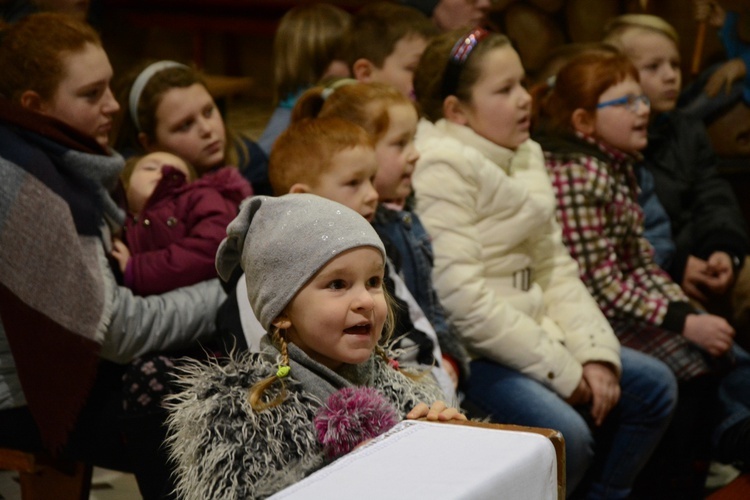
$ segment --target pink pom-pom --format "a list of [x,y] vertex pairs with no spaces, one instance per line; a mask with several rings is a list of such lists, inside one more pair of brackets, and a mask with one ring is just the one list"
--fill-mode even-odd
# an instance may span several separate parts
[[394,426],[400,420],[397,412],[393,405],[375,389],[367,387],[353,387],[342,389],[331,395],[326,403],[317,413],[314,422],[319,442],[323,445],[328,458],[336,458],[349,452],[362,442],[380,435]]

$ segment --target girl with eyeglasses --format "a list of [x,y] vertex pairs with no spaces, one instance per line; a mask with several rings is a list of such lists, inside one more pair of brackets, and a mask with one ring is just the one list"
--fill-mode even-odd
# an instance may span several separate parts
[[[582,279],[606,316],[623,345],[653,356],[665,362],[678,378],[680,395],[675,420],[684,431],[686,425],[691,439],[677,438],[687,448],[672,447],[664,460],[674,462],[697,459],[701,448],[692,445],[708,438],[706,429],[714,429],[714,421],[721,421],[714,434],[715,444],[721,440],[727,428],[748,421],[749,369],[747,353],[731,350],[734,331],[723,318],[696,309],[678,284],[653,261],[653,248],[643,236],[643,213],[637,201],[638,188],[633,166],[648,143],[649,101],[642,93],[637,69],[624,54],[599,54],[580,55],[560,70],[552,87],[545,85],[534,90],[539,122],[535,134],[545,152],[546,163],[557,198],[557,216],[562,228],[563,241],[579,266]],[[749,435],[731,434],[734,450],[750,449]],[[711,404],[717,393],[712,381],[727,373],[719,382],[720,405]]]

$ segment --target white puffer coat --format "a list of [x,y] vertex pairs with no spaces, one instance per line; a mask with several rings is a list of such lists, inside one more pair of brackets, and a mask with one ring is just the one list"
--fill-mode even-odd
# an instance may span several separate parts
[[591,361],[608,362],[620,372],[619,343],[605,318],[579,278],[577,263],[571,258],[561,240],[561,230],[555,218],[555,198],[545,169],[542,151],[536,142],[528,140],[515,151],[501,147],[483,138],[467,127],[443,120],[433,124],[422,119],[417,136],[417,147],[421,154],[413,179],[417,203],[416,209],[432,238],[435,255],[434,282],[443,305],[473,356],[487,358],[520,371],[566,397],[574,391],[582,375],[582,364]]

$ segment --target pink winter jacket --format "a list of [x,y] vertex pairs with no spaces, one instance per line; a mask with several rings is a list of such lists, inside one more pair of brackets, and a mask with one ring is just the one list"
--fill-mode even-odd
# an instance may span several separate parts
[[164,175],[139,216],[128,215],[124,230],[124,239],[132,255],[125,271],[125,285],[140,295],[158,294],[216,277],[215,255],[220,243],[226,235],[226,226],[236,217],[240,201],[253,194],[249,182],[234,168],[227,167],[211,172],[192,182],[188,182],[182,173],[170,167],[165,167]]

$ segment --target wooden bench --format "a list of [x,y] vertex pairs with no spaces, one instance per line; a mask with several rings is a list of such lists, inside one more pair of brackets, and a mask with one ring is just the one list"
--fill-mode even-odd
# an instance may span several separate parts
[[85,500],[89,498],[92,472],[92,466],[79,462],[55,459],[44,453],[30,453],[12,449],[0,448],[0,470],[18,471],[22,500]]

